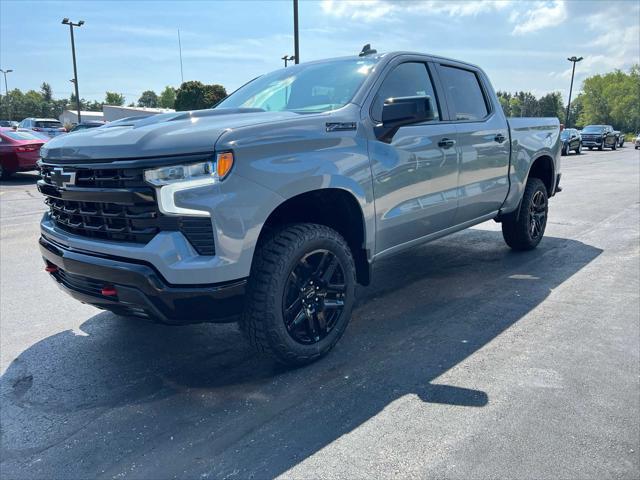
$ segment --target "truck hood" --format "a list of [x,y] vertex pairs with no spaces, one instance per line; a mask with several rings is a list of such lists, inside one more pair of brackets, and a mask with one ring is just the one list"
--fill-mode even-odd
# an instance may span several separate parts
[[247,126],[281,121],[303,116],[292,112],[267,112],[259,109],[241,108],[232,109],[212,109],[161,114],[139,119],[123,119],[104,126],[57,137],[48,142],[41,150],[41,156],[44,162],[69,163],[80,162],[84,163],[143,158],[175,156],[186,154],[213,152],[216,141],[224,131]]

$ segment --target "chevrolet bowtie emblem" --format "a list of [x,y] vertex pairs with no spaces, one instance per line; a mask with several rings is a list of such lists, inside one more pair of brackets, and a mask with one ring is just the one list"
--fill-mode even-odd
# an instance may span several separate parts
[[67,188],[75,185],[76,175],[76,171],[69,171],[65,172],[63,168],[54,168],[50,175],[50,181],[59,187],[63,188]]

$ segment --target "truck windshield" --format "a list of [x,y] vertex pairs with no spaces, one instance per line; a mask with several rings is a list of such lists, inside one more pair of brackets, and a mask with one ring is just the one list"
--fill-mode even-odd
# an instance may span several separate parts
[[215,108],[258,108],[268,111],[291,111],[301,113],[312,113],[328,111],[342,107],[351,100],[362,83],[371,71],[377,60],[372,58],[358,58],[332,61],[314,64],[296,65],[269,73],[254,80],[242,87],[218,104]]
[[583,133],[599,133],[603,131],[604,129],[604,127],[600,126],[588,126],[583,129]]

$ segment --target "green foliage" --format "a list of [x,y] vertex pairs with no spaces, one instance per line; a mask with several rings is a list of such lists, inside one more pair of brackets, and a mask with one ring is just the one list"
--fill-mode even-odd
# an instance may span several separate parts
[[634,65],[627,74],[619,70],[602,75],[596,75],[588,78],[583,82],[582,108],[580,112],[579,121],[580,125],[597,124],[610,124],[619,130],[627,132],[635,132],[640,130],[640,66]]
[[171,86],[167,86],[161,93],[157,103],[160,108],[166,108],[173,109],[175,105],[176,94],[176,90]]
[[156,108],[158,105],[158,96],[153,90],[148,90],[143,92],[141,96],[138,100],[138,106],[143,107],[152,108]]
[[226,96],[226,90],[220,85],[206,85],[198,81],[189,81],[182,84],[176,93],[175,108],[178,111],[193,110],[210,108]]
[[107,91],[105,97],[105,104],[108,105],[123,106],[125,103],[125,96],[119,93]]
[[537,100],[538,104],[538,112],[540,116],[545,117],[555,117],[561,119],[564,117],[563,109],[564,110],[562,97],[559,91],[546,94]]

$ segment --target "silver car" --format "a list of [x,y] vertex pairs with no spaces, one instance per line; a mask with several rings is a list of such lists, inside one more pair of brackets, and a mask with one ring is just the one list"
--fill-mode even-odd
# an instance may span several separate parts
[[44,133],[50,137],[54,137],[61,134],[65,133],[66,131],[60,121],[54,119],[42,118],[26,118],[20,122],[18,126],[20,128]]

